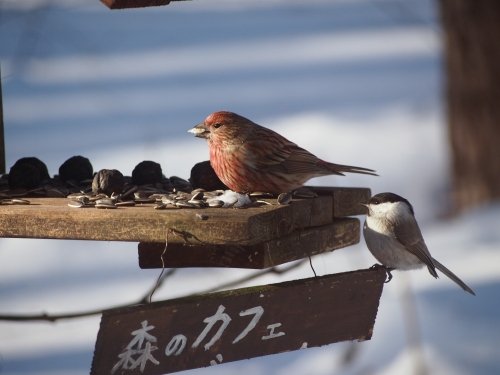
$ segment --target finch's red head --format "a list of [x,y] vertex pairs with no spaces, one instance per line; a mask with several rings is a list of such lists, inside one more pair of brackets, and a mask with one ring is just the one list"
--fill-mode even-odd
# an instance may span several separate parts
[[208,115],[204,121],[188,131],[192,133],[197,137],[209,139],[213,139],[221,136],[234,138],[238,137],[238,134],[242,128],[249,124],[253,124],[251,121],[235,113],[226,111],[219,111]]
[[212,114],[208,115],[204,121],[204,124],[209,127],[216,127],[225,124],[230,123],[234,118],[239,117],[241,117],[232,112],[226,111],[217,111],[219,112],[210,113]]

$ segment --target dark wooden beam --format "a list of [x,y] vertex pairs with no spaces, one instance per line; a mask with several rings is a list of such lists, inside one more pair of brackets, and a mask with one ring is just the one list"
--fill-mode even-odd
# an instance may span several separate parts
[[359,220],[352,218],[335,219],[333,223],[317,227],[302,229],[283,237],[250,246],[232,245],[192,245],[175,243],[169,244],[165,250],[165,243],[139,243],[138,249],[139,257],[139,266],[144,269],[155,268],[204,267],[224,267],[262,269],[311,256],[328,251],[331,251],[358,243],[360,238],[360,231]]
[[315,347],[346,340],[367,340],[371,338],[386,274],[383,268],[375,268],[269,285],[246,288],[199,296],[177,299],[110,311],[103,314],[95,348],[91,374],[131,374],[154,375],[168,373],[289,351]]

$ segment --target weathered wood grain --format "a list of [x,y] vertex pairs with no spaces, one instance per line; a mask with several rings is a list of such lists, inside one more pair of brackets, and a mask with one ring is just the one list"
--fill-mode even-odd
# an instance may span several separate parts
[[386,274],[384,269],[377,268],[254,287],[148,304],[110,311],[103,314],[95,348],[91,374],[132,374],[155,375],[202,367],[288,351],[320,346],[346,340],[367,340],[371,337]]
[[312,186],[307,188],[309,188],[321,196],[333,196],[333,217],[341,217],[366,214],[366,208],[359,203],[367,203],[371,196],[371,190],[367,188],[331,187],[320,187]]
[[[364,209],[359,203],[368,200],[370,193],[369,189],[361,188],[313,188],[321,195],[313,199],[294,199],[290,205],[282,206],[275,205],[238,209],[207,208],[203,209],[154,210],[152,205],[119,208],[111,210],[100,210],[93,208],[76,209],[66,206],[69,200],[65,198],[29,198],[31,205],[0,205],[0,237],[41,238],[117,241],[150,242],[164,242],[169,231],[178,234],[169,236],[169,242],[184,243],[187,239],[190,243],[228,245],[253,245],[288,235],[300,229],[331,224],[334,217],[362,214]],[[202,221],[197,214],[202,214],[208,218]]]
[[333,223],[317,227],[298,230],[286,236],[249,246],[235,245],[194,245],[174,243],[169,244],[165,250],[165,243],[139,243],[138,250],[140,267],[146,269],[150,268],[207,267],[225,267],[263,269],[324,252],[341,248],[358,243],[360,238],[360,225],[358,220],[353,218],[345,218],[341,219],[335,219]]
[[[178,234],[169,236],[169,242],[184,242],[188,239],[191,243],[212,244],[229,244],[250,245],[286,235],[298,229],[316,225],[323,225],[331,222],[332,197],[325,196],[314,199],[295,200],[292,204],[285,206],[274,205],[243,209],[225,209],[219,208],[154,210],[152,204],[132,207],[122,207],[111,210],[90,208],[78,209],[67,207],[68,200],[64,198],[30,198],[32,205],[0,205],[0,237],[44,238],[90,240],[147,242],[164,242],[168,232],[172,231]],[[203,214],[208,218],[202,221],[196,214]]]

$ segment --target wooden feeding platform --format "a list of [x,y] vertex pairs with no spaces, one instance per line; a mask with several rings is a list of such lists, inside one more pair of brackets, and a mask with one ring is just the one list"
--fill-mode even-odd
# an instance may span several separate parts
[[[207,294],[107,310],[103,314],[97,338],[91,370],[92,375],[108,374],[157,375],[349,340],[367,340],[371,338],[386,274],[384,267],[367,269]],[[28,198],[31,204],[19,205],[2,204],[0,208],[0,237],[139,242],[139,265],[143,268],[182,267],[220,267],[265,268],[355,244],[360,240],[360,224],[358,218],[348,217],[365,213],[362,204],[370,199],[370,190],[366,188],[314,188],[316,198],[292,199],[290,204],[278,205],[275,198],[269,201],[274,204],[243,208],[188,208],[155,210],[152,203],[106,209],[68,207],[68,198]]]
[[[117,241],[139,242],[139,259],[141,268],[211,266],[220,267],[265,268],[324,252],[348,246],[357,243],[360,237],[360,228],[358,219],[346,216],[364,214],[364,208],[359,204],[368,201],[371,191],[366,188],[338,188],[316,187],[311,189],[319,195],[315,198],[295,199],[288,205],[266,205],[241,209],[229,208],[179,209],[171,210],[153,210],[153,204],[143,204],[130,207],[121,207],[112,210],[89,208],[76,209],[68,206],[69,199],[63,198],[29,198],[30,205],[3,205],[0,209],[0,237]],[[161,257],[166,245],[168,249],[163,256],[163,263]]]

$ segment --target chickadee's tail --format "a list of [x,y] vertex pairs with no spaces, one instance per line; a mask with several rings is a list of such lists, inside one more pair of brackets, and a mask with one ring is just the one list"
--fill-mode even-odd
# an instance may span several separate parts
[[435,259],[433,257],[433,262],[436,268],[444,274],[458,285],[465,291],[475,296],[475,292],[451,271],[445,267],[445,266]]
[[353,173],[366,174],[375,176],[379,176],[374,172],[376,171],[371,169],[360,167],[352,166],[336,164],[327,162],[323,162],[323,166],[327,169],[331,171],[333,173],[339,175],[344,175],[344,173]]

